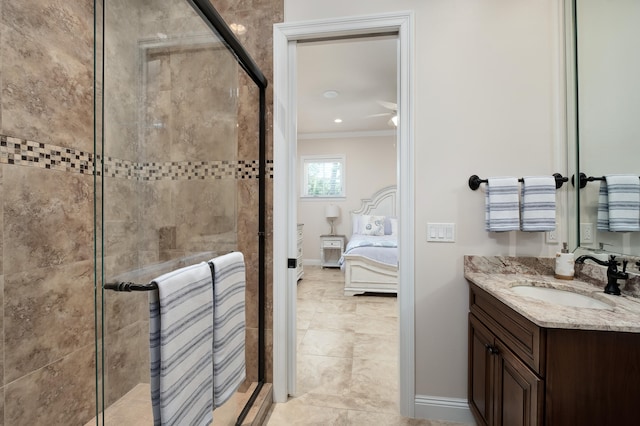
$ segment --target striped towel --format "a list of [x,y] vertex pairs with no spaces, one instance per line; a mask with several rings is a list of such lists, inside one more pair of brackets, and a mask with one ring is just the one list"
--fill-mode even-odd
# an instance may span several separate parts
[[494,177],[489,179],[486,188],[485,229],[490,232],[499,231],[511,231],[520,229],[519,209],[519,186],[517,178],[513,177]]
[[[629,232],[640,231],[640,181],[637,175],[607,175],[605,178],[605,185],[601,185],[599,196],[598,214],[598,230],[606,224],[606,216],[604,212],[608,203],[608,230],[616,232]],[[606,199],[603,193],[603,186],[606,193]]]
[[538,177],[523,177],[522,192],[521,215],[521,231],[551,231],[555,230],[556,222],[556,181],[554,176],[540,176]]
[[598,230],[609,231],[609,213],[608,190],[606,180],[602,180],[599,189],[598,201],[597,214],[597,224],[596,226]]
[[213,355],[214,389],[214,408],[219,407],[229,399],[243,382],[246,376],[245,359],[245,266],[243,254],[239,252],[233,252],[213,259],[209,262],[213,265],[214,275],[214,298],[215,302],[214,315]]
[[183,268],[158,277],[154,281],[158,286],[158,290],[150,293],[150,369],[151,391],[154,425],[210,425],[212,421],[213,399],[213,378],[212,355],[213,333],[213,295],[211,270],[206,262]]

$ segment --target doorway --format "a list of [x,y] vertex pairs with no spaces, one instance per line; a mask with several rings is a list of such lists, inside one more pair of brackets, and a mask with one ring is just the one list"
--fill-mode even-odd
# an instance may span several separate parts
[[399,240],[399,288],[398,295],[400,334],[400,414],[413,418],[414,412],[414,292],[413,217],[414,211],[413,190],[413,68],[412,64],[413,38],[413,15],[409,12],[318,21],[278,24],[274,28],[274,234],[284,236],[274,239],[273,348],[274,401],[285,402],[289,394],[295,392],[296,338],[295,314],[296,310],[296,288],[297,216],[296,205],[297,183],[296,161],[297,116],[297,43],[306,40],[378,34],[397,34],[399,46],[398,63],[398,111],[401,118],[398,124],[398,158]]

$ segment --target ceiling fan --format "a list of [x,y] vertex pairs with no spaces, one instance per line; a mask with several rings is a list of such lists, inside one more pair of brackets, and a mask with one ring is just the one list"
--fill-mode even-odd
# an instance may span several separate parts
[[397,127],[398,120],[397,105],[396,103],[389,102],[385,101],[377,100],[377,103],[385,108],[390,110],[390,112],[387,112],[369,115],[368,117],[378,117],[390,115],[391,117],[388,123],[391,126]]

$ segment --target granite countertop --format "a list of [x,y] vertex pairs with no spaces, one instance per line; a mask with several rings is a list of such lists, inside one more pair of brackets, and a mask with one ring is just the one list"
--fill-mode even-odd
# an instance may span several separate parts
[[[548,328],[556,328],[613,331],[640,333],[640,299],[626,294],[620,296],[608,295],[603,292],[604,284],[598,286],[582,280],[562,280],[554,278],[553,273],[554,258],[485,257],[481,256],[465,256],[465,278],[487,292],[537,325]],[[515,285],[531,285],[566,290],[589,296],[611,306],[603,309],[579,308],[551,303],[516,294],[510,289]]]

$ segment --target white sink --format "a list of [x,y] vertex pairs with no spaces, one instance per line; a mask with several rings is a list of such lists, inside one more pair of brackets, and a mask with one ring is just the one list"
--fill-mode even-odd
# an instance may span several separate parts
[[589,296],[571,291],[558,289],[554,288],[540,287],[528,285],[517,285],[510,288],[516,294],[540,300],[548,303],[579,308],[602,309],[611,309],[612,306],[602,301]]

